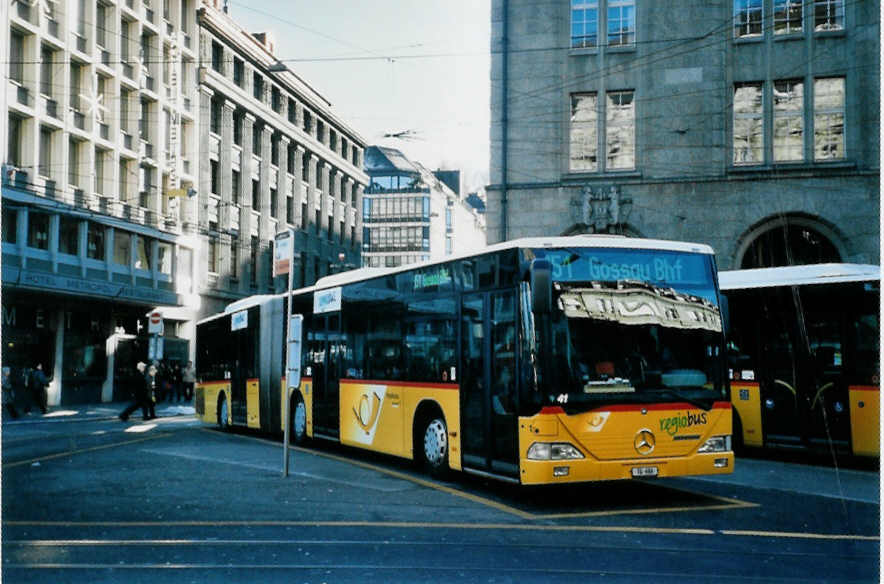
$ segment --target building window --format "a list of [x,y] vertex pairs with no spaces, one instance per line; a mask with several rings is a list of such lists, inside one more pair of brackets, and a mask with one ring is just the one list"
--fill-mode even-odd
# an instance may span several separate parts
[[635,41],[635,0],[608,0],[607,19],[608,32],[607,37],[608,46],[627,46],[634,45]]
[[244,83],[244,61],[234,56],[233,61],[233,78],[234,82],[237,86],[242,87]]
[[255,179],[252,180],[251,205],[254,210],[259,210],[260,206],[260,181]]
[[15,244],[17,240],[18,210],[14,209],[4,208],[2,211],[2,242],[5,243]]
[[233,170],[231,176],[231,200],[233,204],[238,205],[240,204],[241,192],[241,175],[240,171]]
[[41,48],[41,64],[40,68],[41,90],[40,88],[41,94],[48,96],[52,96],[54,92],[53,89],[53,52],[50,46],[43,45]]
[[341,244],[344,244],[345,240],[346,228],[344,220],[339,221],[339,229],[340,227],[339,236],[339,240]]
[[303,131],[308,134],[312,133],[313,122],[312,121],[312,114],[305,109],[303,119]]
[[70,139],[68,146],[68,183],[76,187],[79,186],[79,166],[80,162],[79,157],[79,144],[76,140]]
[[844,126],[845,118],[845,80],[842,76],[838,78],[823,78],[814,80],[814,160],[826,160],[843,159],[845,155]]
[[61,216],[59,224],[59,252],[71,255],[79,255],[79,230],[80,220],[71,217]]
[[606,103],[606,170],[635,169],[635,113],[634,92],[630,91],[608,92]]
[[573,94],[571,98],[570,141],[570,171],[598,171],[598,125],[597,98],[596,94]]
[[282,98],[280,90],[274,86],[271,91],[271,106],[274,112],[281,113],[282,105]]
[[279,165],[279,143],[280,141],[278,136],[274,136],[271,140],[271,164],[277,166]]
[[257,156],[262,156],[262,146],[263,124],[256,124],[253,126],[252,139],[252,146],[253,154]]
[[598,0],[571,0],[571,49],[577,49],[597,47],[599,43],[599,5]]
[[778,81],[774,83],[773,106],[773,157],[775,162],[800,161],[804,159],[804,94],[802,81]]
[[116,231],[114,234],[114,263],[123,266],[129,266],[130,262],[130,255],[131,237],[130,233],[122,231]]
[[102,225],[89,222],[87,229],[87,258],[103,261],[105,258],[105,229]]
[[7,157],[10,164],[17,167],[21,165],[22,155],[22,138],[21,140],[22,119],[14,115],[10,114],[8,117],[8,144]]
[[135,236],[135,250],[136,254],[134,268],[147,271],[151,270],[151,246],[152,240],[143,236]]
[[288,196],[286,199],[286,222],[290,225],[294,225],[294,197]]
[[157,242],[157,255],[158,265],[157,267],[159,272],[170,276],[172,272],[172,256],[173,248],[171,244],[164,242]]
[[213,70],[219,73],[223,73],[223,47],[218,43],[213,41],[211,48],[212,49],[211,56],[211,64]]
[[[9,74],[10,79],[20,84],[24,84],[24,65],[25,61],[24,52],[24,36],[16,30],[12,30],[10,36]],[[9,9],[12,9],[10,5]]]
[[778,35],[800,33],[803,29],[803,5],[802,0],[774,0],[774,34]]
[[211,176],[210,185],[210,192],[214,194],[219,194],[220,185],[219,172],[219,162],[211,159],[210,164],[210,172]]
[[270,188],[270,213],[273,218],[278,218],[277,209],[278,197],[278,193],[277,189]]
[[243,138],[243,129],[244,119],[243,114],[239,113],[233,116],[233,138],[234,144],[241,147]]
[[844,0],[814,0],[814,31],[818,32],[825,31],[841,30],[844,29]]
[[217,238],[209,238],[207,249],[207,268],[210,273],[218,274],[218,247],[219,243]]
[[302,157],[302,171],[301,180],[304,182],[309,183],[309,162],[310,154],[304,153]]
[[300,221],[301,230],[306,231],[308,227],[308,211],[306,202],[302,202],[301,207],[301,223]]
[[250,282],[251,287],[257,287],[258,277],[258,261],[259,241],[257,236],[251,236],[250,241],[250,263],[251,267]]
[[50,129],[46,127],[40,127],[40,157],[38,171],[41,176],[47,178],[51,176],[52,160],[52,133]]
[[44,213],[36,212],[30,212],[29,217],[28,246],[37,249],[47,250],[49,239],[49,215]]
[[263,101],[264,87],[264,82],[263,78],[260,73],[256,72],[253,75],[253,97],[259,101]]
[[762,24],[763,4],[762,0],[734,0],[734,32],[735,38],[741,38],[758,37],[762,35]]
[[321,222],[321,211],[316,209],[315,214],[315,225],[316,233],[317,237],[321,236],[322,225]]
[[235,239],[230,246],[230,277],[233,279],[238,279],[239,275],[239,263],[237,255],[238,245],[237,241]]
[[747,83],[735,85],[733,106],[734,114],[733,147],[734,165],[746,165],[761,164],[763,160],[763,96],[761,83]]
[[217,99],[212,99],[210,109],[210,131],[215,134],[219,135],[221,134],[222,114],[222,101]]

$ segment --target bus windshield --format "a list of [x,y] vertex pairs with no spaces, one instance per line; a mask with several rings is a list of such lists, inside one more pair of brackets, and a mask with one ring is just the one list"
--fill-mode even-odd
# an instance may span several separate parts
[[[569,412],[584,410],[608,403],[641,403],[684,401],[705,409],[724,397],[722,358],[723,338],[711,257],[701,254],[652,250],[622,250],[580,248],[563,250],[543,250],[552,267],[554,304],[552,314],[535,322],[537,339],[549,339],[545,359],[539,359],[538,379],[544,405],[559,405]],[[548,334],[540,329],[549,326]]]

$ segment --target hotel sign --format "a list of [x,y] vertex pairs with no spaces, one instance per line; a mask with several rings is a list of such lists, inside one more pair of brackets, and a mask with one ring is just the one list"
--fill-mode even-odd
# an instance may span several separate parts
[[2,273],[2,280],[4,285],[39,289],[48,291],[90,296],[106,297],[121,300],[131,300],[158,304],[173,305],[182,305],[178,295],[173,291],[109,282],[102,280],[90,280],[68,276],[60,276],[44,272],[30,271],[17,268],[4,266]]

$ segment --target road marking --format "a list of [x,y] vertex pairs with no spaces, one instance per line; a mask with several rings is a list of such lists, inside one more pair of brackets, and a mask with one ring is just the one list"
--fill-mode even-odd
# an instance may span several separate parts
[[[163,455],[183,458],[198,461],[233,465],[276,473],[280,470],[278,465],[263,465],[207,456],[202,456],[162,449],[143,448],[141,451],[159,455]],[[311,473],[290,471],[290,475],[297,476],[360,488],[364,488],[384,492],[395,492],[403,490],[398,488],[386,488],[359,482],[341,480],[325,477]]]
[[33,463],[85,453],[132,444],[165,437],[173,435],[169,433],[161,433],[154,435],[141,438],[119,442],[84,449],[72,450],[27,460],[12,462],[3,464],[2,467],[4,469],[33,464]]
[[[661,507],[657,508],[550,514],[538,514],[529,512],[471,493],[436,483],[432,481],[345,457],[296,446],[289,446],[290,450],[325,458],[375,471],[478,503],[527,520],[543,520],[641,514],[654,514],[672,512],[706,511],[757,507],[760,505],[727,498],[704,494],[676,487],[666,486],[666,488],[689,493],[720,501],[720,504],[689,507]],[[280,443],[264,438],[240,435],[244,438],[275,446],[282,447]],[[215,433],[217,431],[203,427],[205,431]],[[646,484],[652,484],[647,481],[642,481]]]
[[822,534],[795,532],[770,532],[747,530],[723,530],[719,532],[723,535],[734,536],[765,537],[782,538],[811,539],[836,540],[875,541],[880,540],[880,536],[866,536],[850,534]]
[[[881,537],[855,534],[829,534],[796,532],[721,530],[694,528],[664,528],[649,526],[542,525],[522,523],[404,522],[366,521],[288,521],[284,520],[220,521],[190,520],[168,521],[26,521],[4,520],[4,526],[19,527],[92,528],[120,527],[125,528],[166,527],[174,528],[181,527],[309,527],[418,529],[485,530],[603,533],[625,533],[743,537],[747,536],[783,539],[808,539],[864,541],[879,541]],[[16,542],[4,538],[4,545]],[[94,540],[72,540],[79,541],[89,542]],[[125,542],[129,540],[115,540]]]

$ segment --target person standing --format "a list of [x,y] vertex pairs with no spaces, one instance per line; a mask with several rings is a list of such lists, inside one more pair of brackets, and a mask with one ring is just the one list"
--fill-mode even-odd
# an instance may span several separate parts
[[32,403],[36,404],[40,409],[43,414],[47,414],[47,401],[46,388],[48,381],[43,371],[42,363],[37,363],[36,367],[30,376],[29,383],[30,394]]
[[188,401],[192,401],[194,394],[194,387],[196,379],[194,366],[192,361],[188,361],[182,372],[182,378],[185,391],[185,399]]
[[150,399],[149,380],[145,362],[139,362],[136,366],[137,372],[134,378],[135,383],[134,392],[134,401],[122,412],[118,416],[120,420],[127,421],[130,414],[140,407],[142,411],[142,420],[150,420],[150,410],[152,403],[148,403]]
[[2,369],[2,401],[5,408],[11,418],[15,419],[19,417],[14,404],[15,395],[14,393],[10,367],[4,366]]
[[184,400],[185,395],[185,391],[183,383],[183,375],[181,366],[179,362],[175,361],[172,367],[172,375],[171,373],[173,391],[175,396],[176,401],[180,402]]

